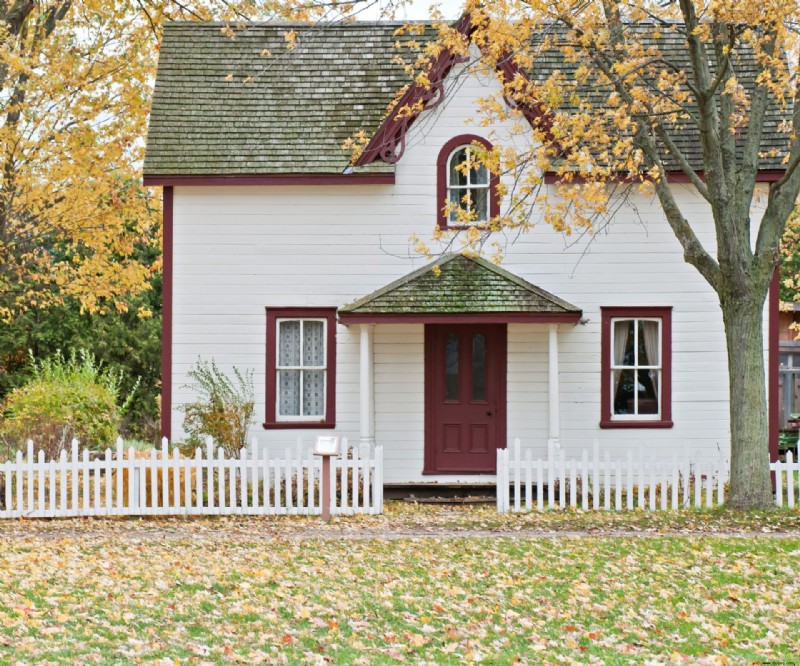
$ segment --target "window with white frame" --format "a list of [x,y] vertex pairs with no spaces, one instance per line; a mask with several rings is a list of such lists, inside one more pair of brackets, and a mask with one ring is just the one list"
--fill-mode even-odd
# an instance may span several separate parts
[[265,429],[335,428],[336,374],[336,307],[298,307],[266,306],[266,326]]
[[447,199],[449,207],[448,221],[453,226],[464,222],[466,214],[470,223],[484,222],[488,220],[490,216],[489,204],[490,196],[490,176],[487,168],[479,160],[474,147],[470,145],[456,147],[447,159]]
[[659,418],[661,413],[662,377],[662,318],[627,318],[617,317],[611,319],[611,337],[612,357],[610,378],[612,383],[612,418]]
[[278,421],[303,421],[324,420],[326,413],[326,379],[327,369],[326,360],[327,320],[322,318],[277,318],[276,353],[276,417]]

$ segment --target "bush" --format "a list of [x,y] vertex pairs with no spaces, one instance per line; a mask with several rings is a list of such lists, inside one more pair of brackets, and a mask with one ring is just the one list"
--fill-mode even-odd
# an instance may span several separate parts
[[106,370],[90,353],[82,350],[66,359],[60,351],[54,357],[38,362],[31,355],[32,377],[25,385],[9,393],[4,405],[4,418],[0,425],[0,437],[8,452],[22,445],[29,438],[51,458],[57,457],[69,444],[73,438],[79,439],[85,448],[99,450],[112,445],[117,436],[123,413],[130,399],[120,406],[118,402],[121,373]]
[[199,395],[199,401],[183,405],[184,417],[183,426],[188,435],[186,443],[192,446],[202,445],[206,437],[211,436],[217,445],[222,447],[227,457],[238,457],[242,448],[247,445],[247,431],[253,420],[255,402],[252,369],[243,373],[234,367],[234,381],[220,371],[213,360],[209,362],[198,360],[195,366],[189,371],[188,376],[195,381],[185,387]]

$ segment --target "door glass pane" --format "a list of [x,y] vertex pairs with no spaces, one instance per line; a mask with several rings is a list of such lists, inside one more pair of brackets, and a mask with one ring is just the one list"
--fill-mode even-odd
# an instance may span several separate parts
[[279,355],[278,366],[300,366],[300,320],[279,321]]
[[454,401],[458,400],[458,367],[459,363],[458,352],[458,345],[459,343],[458,336],[454,334],[448,334],[445,345],[445,399]]
[[480,334],[473,335],[472,348],[472,399],[481,401],[486,400],[486,339],[484,335]]

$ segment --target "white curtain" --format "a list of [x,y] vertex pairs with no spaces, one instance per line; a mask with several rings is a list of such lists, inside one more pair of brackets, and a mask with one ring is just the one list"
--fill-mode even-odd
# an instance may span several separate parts
[[[659,322],[655,321],[644,321],[642,329],[645,351],[647,355],[647,365],[656,366],[660,367],[659,348]],[[656,399],[658,399],[659,394],[658,377],[658,370],[650,370],[650,375]]]
[[[325,370],[303,370],[303,415],[307,416],[320,417],[324,416],[325,404]],[[324,321],[303,321],[303,367],[319,367],[325,365],[325,348]]]
[[[624,357],[629,335],[631,320],[618,320],[614,322],[614,331],[613,350],[614,354],[613,365],[618,366],[623,363]],[[621,378],[622,371],[613,371],[614,380],[614,388],[612,398],[612,402],[618,389]]]

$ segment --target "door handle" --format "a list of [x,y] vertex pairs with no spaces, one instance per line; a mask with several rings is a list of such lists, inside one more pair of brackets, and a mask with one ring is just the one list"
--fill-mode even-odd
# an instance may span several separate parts
[[487,411],[486,414],[487,416],[491,416],[492,415],[492,411]]

